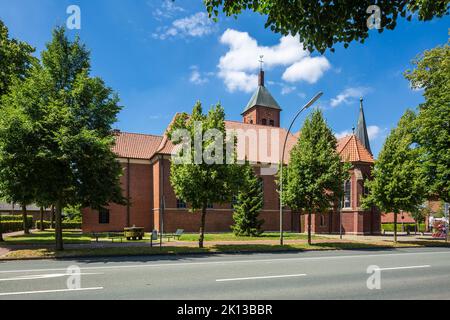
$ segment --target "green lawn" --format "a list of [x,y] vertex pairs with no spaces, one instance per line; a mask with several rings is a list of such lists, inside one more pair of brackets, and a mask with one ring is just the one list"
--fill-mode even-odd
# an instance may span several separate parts
[[297,252],[306,251],[329,250],[375,249],[387,249],[411,247],[436,246],[449,246],[444,242],[431,242],[426,244],[422,243],[400,243],[396,245],[392,243],[375,244],[371,243],[351,242],[340,243],[334,242],[324,242],[316,244],[308,245],[307,243],[293,244],[283,246],[266,244],[210,245],[203,249],[200,249],[194,246],[174,247],[163,247],[161,250],[158,246],[151,248],[150,246],[130,247],[91,248],[75,249],[67,249],[61,252],[56,252],[52,249],[17,250],[9,253],[5,256],[0,257],[0,261],[4,259],[56,258],[85,257],[118,256],[169,255],[203,253],[231,253],[288,251]]
[[[205,235],[205,241],[238,241],[261,240],[278,240],[280,237],[280,233],[274,232],[264,233],[258,237],[238,237],[231,233],[206,234]],[[294,233],[286,232],[284,235],[284,239],[289,240],[307,240],[307,235],[303,234]],[[200,235],[196,234],[185,234],[180,237],[180,241],[198,241]],[[313,239],[321,239],[317,236],[313,236]]]
[[[5,238],[6,244],[15,245],[28,245],[33,244],[37,245],[42,244],[53,244],[55,241],[53,230],[48,230],[44,231],[36,231],[29,235],[23,235]],[[258,237],[238,237],[231,233],[222,233],[218,234],[205,234],[205,242],[224,241],[237,241],[266,240],[279,240],[279,233],[265,233]],[[79,231],[63,231],[64,243],[71,244],[89,243],[96,240],[91,237],[91,234],[84,234]],[[285,233],[284,236],[286,240],[307,240],[307,236],[303,234],[291,233]],[[179,241],[192,242],[197,242],[200,236],[196,233],[194,234],[185,234],[180,237]],[[146,233],[143,240],[129,241],[122,237],[122,243],[146,243],[150,242],[150,233]],[[108,238],[107,233],[103,233],[99,238],[99,242],[111,242],[112,238]],[[117,238],[114,238],[114,242],[120,242],[121,240]],[[313,239],[322,239],[317,236],[313,236]],[[174,241],[172,238],[170,241]]]
[[[44,244],[54,244],[55,240],[54,231],[36,231],[31,234],[27,235],[23,235],[10,237],[5,237],[5,243],[11,245],[24,245],[37,244],[35,245]],[[78,231],[64,231],[63,234],[64,243],[71,244],[90,243],[91,239],[88,235],[84,235]]]

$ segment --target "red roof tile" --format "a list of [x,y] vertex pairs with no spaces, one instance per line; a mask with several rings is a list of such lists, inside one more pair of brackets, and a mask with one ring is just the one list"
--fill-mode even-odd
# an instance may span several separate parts
[[150,159],[154,155],[158,148],[163,138],[160,136],[149,135],[132,133],[120,132],[116,137],[115,145],[113,148],[113,152],[115,152],[117,156],[122,158],[141,159]]
[[350,135],[338,140],[337,150],[341,157],[342,161],[355,162],[361,162],[374,163],[373,157],[367,149],[366,149],[355,135]]
[[[267,134],[267,145],[264,147],[258,139],[257,145],[247,142],[244,149],[238,151],[238,160],[242,160],[247,159],[252,162],[259,163],[278,163],[281,156],[283,144],[287,133],[286,129],[244,123],[235,121],[225,121],[226,129],[230,131],[241,130],[248,132],[247,130],[253,130],[259,138],[261,133]],[[170,155],[173,151],[175,147],[165,134],[164,136],[158,136],[130,133],[121,132],[117,137],[115,146],[112,150],[120,157],[138,159],[150,159],[156,154],[161,154]],[[372,156],[357,138],[354,134],[338,140],[337,152],[339,153],[343,161],[373,163],[374,160]],[[297,142],[299,134],[290,134],[287,141],[284,162],[288,164],[291,150]],[[272,153],[277,151],[272,147],[271,134],[271,130],[275,130],[278,135],[277,139],[279,148],[278,149],[279,155],[271,157]],[[258,153],[261,147],[265,148],[264,153],[267,155]]]

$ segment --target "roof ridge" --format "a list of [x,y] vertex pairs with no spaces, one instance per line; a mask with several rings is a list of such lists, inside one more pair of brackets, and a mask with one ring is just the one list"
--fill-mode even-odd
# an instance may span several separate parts
[[135,135],[148,136],[161,138],[164,136],[160,135],[150,134],[140,133],[124,131],[120,131],[119,135],[120,134],[123,134],[121,133]]
[[341,139],[343,139],[348,138],[346,142],[343,146],[341,150],[341,151],[345,149],[349,143],[352,137],[352,135],[349,135],[347,136]]

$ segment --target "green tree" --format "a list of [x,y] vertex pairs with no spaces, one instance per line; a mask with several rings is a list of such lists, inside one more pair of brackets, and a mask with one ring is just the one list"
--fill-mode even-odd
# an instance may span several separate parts
[[81,222],[82,220],[82,216],[81,209],[82,209],[80,205],[71,205],[65,208],[64,209],[64,218],[69,221],[76,221]]
[[[23,81],[28,74],[31,67],[37,60],[32,55],[34,48],[28,44],[9,37],[8,29],[0,19],[0,100],[8,92],[11,85],[16,81]],[[10,189],[8,190],[0,190],[0,194],[4,194],[9,195],[9,191],[13,191]],[[8,172],[8,175],[13,175],[19,173],[13,169]],[[28,228],[25,222],[24,223],[24,229],[27,234],[28,232]],[[0,241],[2,240],[1,229],[1,219],[0,222]],[[24,213],[24,221],[26,220],[26,207]],[[28,193],[28,190],[22,190],[21,193]],[[22,203],[25,197],[22,194]],[[14,191],[18,191],[16,186]],[[0,188],[4,185],[2,182]],[[9,187],[13,187],[10,184]]]
[[348,173],[349,165],[341,161],[340,157],[336,151],[337,141],[331,130],[328,126],[320,110],[316,110],[306,119],[297,143],[291,151],[290,162],[288,166],[283,179],[286,183],[283,194],[283,203],[294,210],[307,212],[308,216],[308,243],[311,244],[311,221],[313,212],[321,212],[328,211],[330,207],[340,199],[343,192],[343,187],[344,181],[348,179]]
[[10,39],[9,36],[8,29],[0,19],[0,97],[8,92],[9,88],[16,79],[23,80],[28,74],[31,67],[37,60],[32,55],[35,49],[27,43],[19,41],[15,39]]
[[405,18],[409,21],[416,13],[420,21],[427,21],[437,17],[441,17],[448,13],[450,0],[381,0],[375,2],[371,0],[344,1],[328,0],[319,1],[303,0],[203,0],[210,16],[214,16],[216,20],[220,9],[228,16],[236,16],[247,10],[253,11],[267,17],[265,27],[283,35],[298,35],[305,48],[311,51],[317,50],[323,54],[327,48],[332,48],[338,43],[343,43],[346,48],[351,42],[356,41],[363,43],[369,36],[369,30],[367,26],[367,21],[370,15],[367,11],[370,5],[377,4],[381,10],[381,25],[380,34],[384,29],[394,30],[400,17]]
[[32,203],[36,197],[36,193],[35,184],[37,180],[36,172],[34,171],[33,160],[37,150],[36,140],[32,126],[32,121],[21,111],[20,106],[8,105],[8,99],[3,100],[7,103],[1,108],[0,119],[0,196],[7,200],[8,202],[20,204],[22,209],[23,221],[23,229],[25,234],[29,234],[29,229],[27,221],[27,211],[26,207]]
[[118,104],[118,96],[99,78],[89,77],[90,69],[89,52],[77,37],[74,41],[69,41],[63,28],[56,28],[53,32],[53,38],[42,55],[42,63],[33,69],[30,76],[20,85],[14,86],[7,98],[9,108],[18,110],[22,116],[30,121],[30,127],[36,140],[37,150],[30,159],[33,172],[36,176],[36,202],[41,203],[53,203],[55,208],[55,234],[57,250],[63,250],[62,227],[62,209],[67,206],[80,204],[84,207],[98,209],[113,201],[120,204],[125,203],[120,186],[121,167],[111,149],[114,143],[112,127],[121,108]]
[[420,160],[420,150],[414,143],[416,128],[415,124],[416,116],[413,111],[408,110],[402,117],[396,128],[393,129],[386,140],[382,150],[372,172],[373,180],[367,182],[367,186],[369,190],[369,195],[363,198],[362,205],[365,208],[375,205],[383,211],[394,213],[394,242],[397,242],[397,222],[399,211],[413,212],[417,207],[423,203],[425,196],[425,175]]
[[239,185],[239,190],[237,196],[236,202],[233,206],[234,210],[233,218],[235,223],[231,228],[236,236],[259,236],[262,232],[261,228],[265,221],[258,219],[259,214],[263,206],[263,192],[261,179],[256,176],[250,164],[247,161],[241,168],[241,175],[242,181]]
[[[227,164],[224,160],[227,148],[225,124],[224,119],[225,115],[222,107],[217,105],[204,115],[200,101],[194,107],[191,115],[183,114],[178,114],[168,132],[169,139],[177,146],[188,145],[192,142],[200,141],[199,145],[188,150],[179,150],[178,156],[184,157],[184,161],[171,161],[170,180],[177,197],[190,204],[192,212],[201,210],[201,216],[199,242],[199,247],[203,249],[204,243],[205,224],[208,204],[213,203],[223,203],[230,202],[237,186],[238,172],[237,164]],[[219,161],[205,161],[203,156],[206,152],[213,156],[219,156]],[[205,135],[208,130],[214,130],[221,135],[216,137]]]
[[412,218],[415,220],[416,224],[416,232],[419,231],[420,231],[420,224],[424,223],[426,218],[428,218],[431,214],[431,208],[427,205],[418,205],[411,213]]
[[410,80],[414,89],[424,89],[424,94],[425,102],[419,106],[419,110],[417,119],[415,123],[417,127],[416,142],[419,144],[424,166],[426,170],[430,195],[436,195],[446,202],[450,202],[450,48],[449,44],[426,51],[414,61],[415,67],[414,71],[407,71],[406,78]]

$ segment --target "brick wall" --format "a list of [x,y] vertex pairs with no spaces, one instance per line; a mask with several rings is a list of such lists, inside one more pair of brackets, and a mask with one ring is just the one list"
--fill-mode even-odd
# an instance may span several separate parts
[[[123,194],[126,198],[128,196],[127,192],[128,190],[127,186],[128,180],[130,183],[130,197],[131,203],[129,209],[129,226],[135,225],[140,227],[144,227],[147,232],[153,230],[152,203],[153,196],[152,175],[151,166],[147,163],[136,163],[131,160],[129,165],[128,162],[122,162],[123,174],[120,180]],[[111,204],[108,208],[110,213],[108,224],[99,224],[99,211],[88,208],[82,209],[83,217],[83,231],[88,232],[93,232],[122,231],[128,224],[128,207],[115,204]]]

